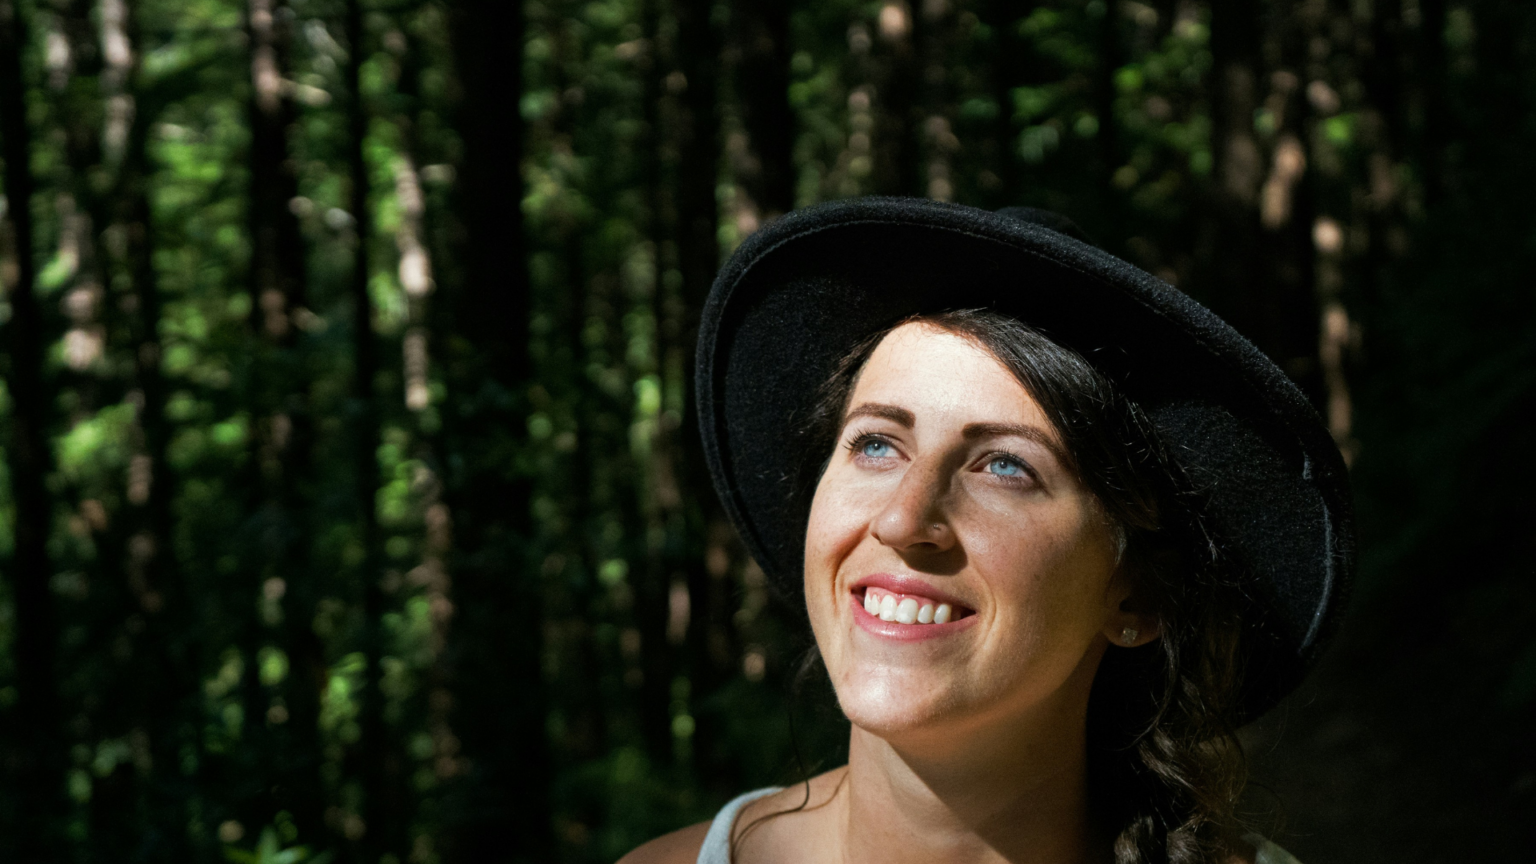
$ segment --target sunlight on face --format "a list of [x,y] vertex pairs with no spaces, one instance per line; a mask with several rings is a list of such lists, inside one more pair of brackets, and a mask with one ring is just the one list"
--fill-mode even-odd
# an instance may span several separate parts
[[[813,630],[844,711],[857,726],[884,736],[1020,718],[1069,696],[1084,699],[1113,614],[1126,593],[1115,578],[1115,549],[1100,508],[1066,463],[1059,437],[1033,399],[1006,367],[970,339],[921,322],[893,330],[876,348],[856,383],[836,450],[816,490],[809,521],[805,554],[805,591]],[[940,627],[880,620],[876,602],[866,612],[864,600],[887,596],[950,605],[954,620]]]

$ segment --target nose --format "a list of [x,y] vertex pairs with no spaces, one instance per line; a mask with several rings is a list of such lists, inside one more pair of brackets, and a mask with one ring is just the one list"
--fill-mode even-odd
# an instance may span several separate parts
[[955,544],[955,536],[944,505],[948,488],[947,477],[942,464],[917,462],[908,468],[884,507],[873,520],[871,532],[880,543],[897,551],[940,552],[950,550]]

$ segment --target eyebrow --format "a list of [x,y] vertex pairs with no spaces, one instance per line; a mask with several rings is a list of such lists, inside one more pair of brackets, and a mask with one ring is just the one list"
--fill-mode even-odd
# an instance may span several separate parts
[[909,429],[915,425],[915,416],[911,411],[892,405],[877,403],[863,403],[848,411],[843,420],[844,427],[850,421],[859,417],[873,417],[889,420]]
[[1021,424],[983,422],[967,424],[961,432],[964,437],[971,440],[997,437],[1014,436],[1029,440],[1048,450],[1059,463],[1070,468],[1076,464],[1051,434],[1036,426]]

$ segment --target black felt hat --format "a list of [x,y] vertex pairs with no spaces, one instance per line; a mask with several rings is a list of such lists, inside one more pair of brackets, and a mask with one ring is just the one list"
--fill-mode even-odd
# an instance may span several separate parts
[[1063,216],[1025,208],[991,211],[919,199],[865,198],[823,204],[789,214],[749,237],[721,270],[702,313],[696,372],[699,415],[706,458],[722,503],[753,555],[779,591],[799,597],[809,501],[796,489],[797,439],[790,426],[806,416],[820,386],[857,341],[915,314],[983,307],[1018,318],[1081,354],[1143,408],[1177,460],[1204,492],[1207,512],[1254,601],[1243,714],[1254,718],[1290,692],[1315,663],[1340,616],[1354,561],[1354,535],[1346,471],[1338,451],[1307,399],[1273,362],[1213,313],[1162,281],[1090,244]]

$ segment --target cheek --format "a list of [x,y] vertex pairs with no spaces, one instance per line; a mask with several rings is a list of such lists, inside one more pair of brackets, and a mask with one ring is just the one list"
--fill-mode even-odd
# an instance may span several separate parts
[[1108,589],[1115,562],[1103,547],[1107,545],[1081,513],[1071,511],[1051,514],[1038,513],[1023,517],[1028,521],[1021,525],[1016,514],[1007,527],[987,521],[966,544],[974,567],[985,574],[1003,618],[1002,629],[1017,651],[1041,650],[1044,646],[1071,646],[1073,651],[1100,630],[1108,611]]
[[868,523],[867,508],[858,493],[847,485],[834,482],[836,478],[826,477],[819,485],[813,501],[808,521],[805,548],[805,570],[808,581],[815,575],[825,578],[835,575],[835,567],[864,537]]
[[804,552],[804,598],[813,634],[835,681],[845,655],[846,637],[838,622],[848,600],[840,587],[838,578],[848,560],[868,535],[868,496],[837,482],[833,468],[818,486],[809,515]]
[[814,630],[820,631],[822,622],[833,611],[829,605],[835,586],[838,561],[845,556],[851,527],[846,508],[837,506],[823,487],[819,487],[813,502],[807,525],[803,562],[804,582],[804,597]]

